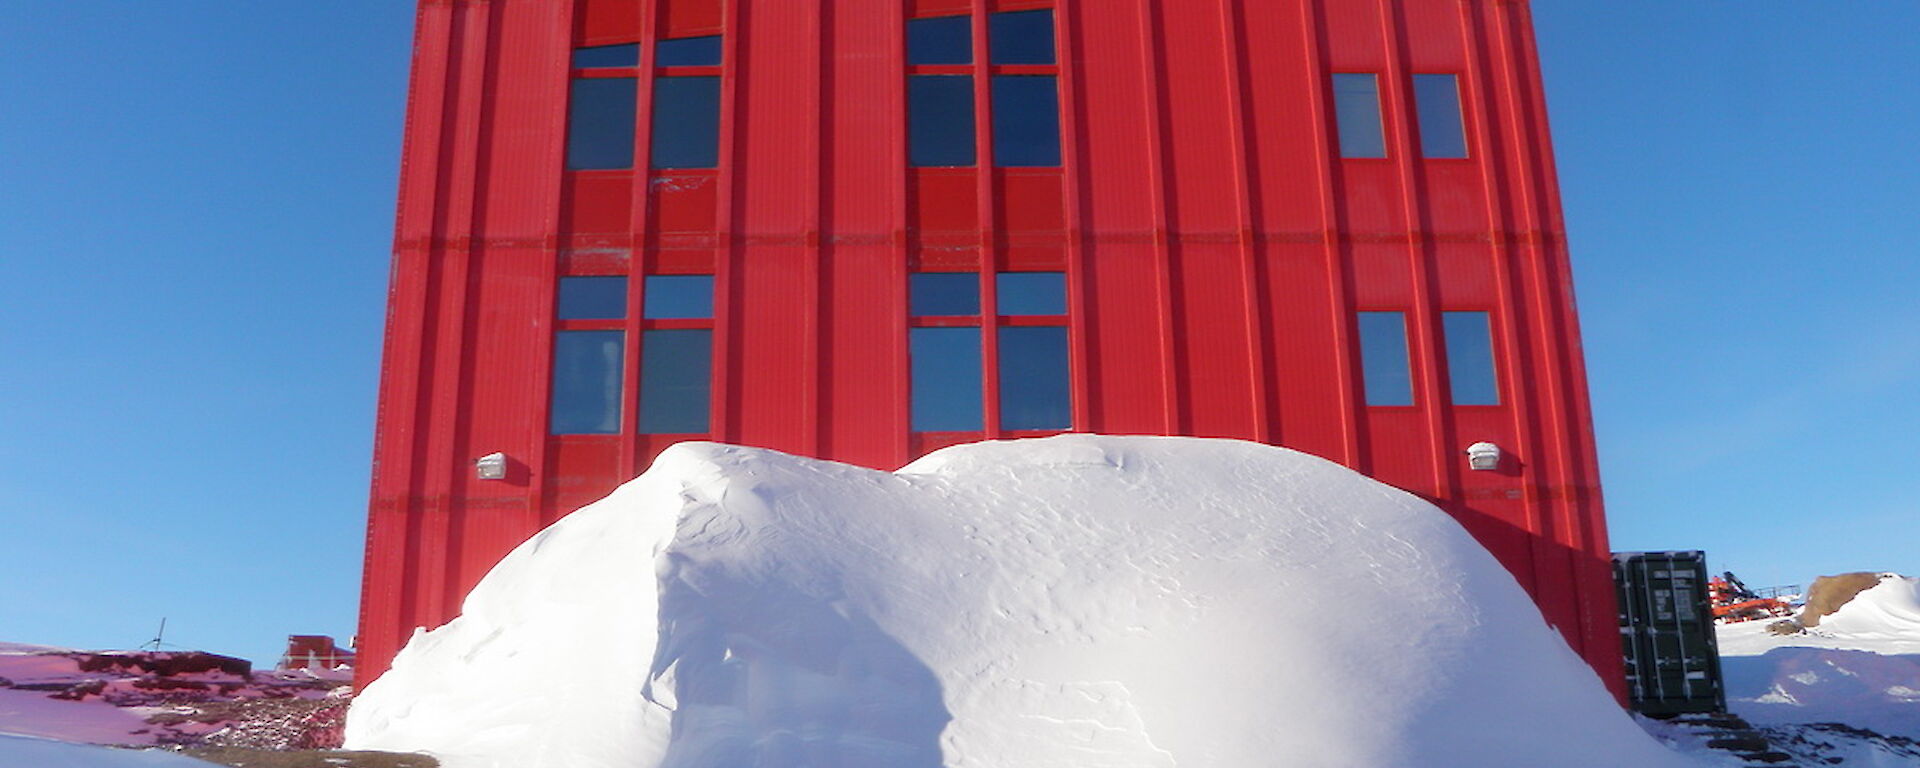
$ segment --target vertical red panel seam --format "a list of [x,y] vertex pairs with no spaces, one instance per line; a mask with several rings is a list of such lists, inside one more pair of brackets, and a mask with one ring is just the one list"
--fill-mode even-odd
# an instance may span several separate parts
[[735,0],[722,0],[722,105],[719,126],[720,134],[719,171],[717,175],[715,226],[719,257],[715,265],[715,282],[717,286],[714,333],[723,349],[715,357],[711,380],[713,389],[710,406],[710,434],[721,442],[739,442],[738,428],[734,421],[735,401],[744,389],[733,380],[734,371],[743,368],[734,360],[742,351],[736,335],[735,299],[741,288],[735,284],[736,262],[742,255],[733,233],[736,179],[741,170],[737,162],[737,118],[740,108],[741,88],[738,61],[742,28],[741,13]]
[[[432,255],[430,214],[426,235],[409,245],[410,227],[418,217],[403,195],[396,200],[393,261],[389,277],[389,307],[385,326],[380,391],[376,407],[374,471],[369,484],[368,528],[363,566],[359,620],[359,634],[383,647],[388,640],[375,632],[374,621],[399,623],[405,615],[405,572],[411,562],[390,563],[381,556],[393,548],[404,556],[413,549],[405,534],[405,521],[415,514],[412,474],[417,441],[417,420],[423,395],[418,372],[423,356],[428,287],[425,278]],[[411,180],[438,176],[438,148],[435,144],[429,162],[416,162],[414,155],[428,149],[415,139],[419,135],[439,135],[434,84],[444,88],[444,70],[431,65],[443,41],[425,4],[416,7],[413,75],[409,81],[398,189],[412,191]],[[397,571],[401,584],[384,583],[389,590],[376,594],[375,562]],[[403,530],[396,543],[390,529],[398,522]],[[394,500],[383,514],[382,497]],[[365,686],[364,673],[356,676],[356,685]],[[384,668],[386,659],[375,659],[373,665]]]
[[999,402],[997,293],[995,277],[1002,261],[998,246],[998,226],[999,209],[995,186],[997,165],[992,141],[991,60],[988,0],[977,0],[972,4],[970,20],[973,29],[976,166],[976,203],[980,228],[977,257],[981,318],[980,333],[984,436],[990,440],[1002,437]]
[[1090,352],[1092,345],[1088,336],[1087,275],[1084,244],[1083,201],[1080,180],[1080,126],[1077,118],[1079,97],[1077,59],[1077,38],[1070,33],[1078,10],[1078,0],[1057,0],[1055,42],[1060,70],[1062,145],[1062,180],[1067,231],[1066,252],[1068,286],[1069,376],[1073,430],[1092,431],[1093,396],[1090,390]]
[[[1484,56],[1485,35],[1480,3],[1459,4],[1470,79],[1462,82],[1463,115],[1471,115],[1468,124],[1474,136],[1477,162],[1482,176],[1488,216],[1488,230],[1496,235],[1489,242],[1489,257],[1493,260],[1495,288],[1501,310],[1492,320],[1501,345],[1500,390],[1514,424],[1515,454],[1523,461],[1530,460],[1539,441],[1537,420],[1530,417],[1534,408],[1531,389],[1519,385],[1530,380],[1531,358],[1525,352],[1522,298],[1516,293],[1513,240],[1500,234],[1511,232],[1502,149],[1504,145],[1499,141],[1495,94],[1502,92],[1491,85],[1491,65]],[[1524,494],[1521,503],[1529,534],[1540,530],[1543,500],[1532,494]],[[1525,564],[1509,563],[1510,568],[1523,565],[1522,581],[1533,591],[1540,582],[1539,563],[1532,548]]]
[[1267,314],[1259,263],[1260,247],[1255,233],[1251,152],[1249,148],[1247,111],[1245,106],[1247,83],[1243,64],[1244,46],[1239,6],[1237,0],[1220,0],[1219,13],[1223,27],[1221,37],[1226,45],[1223,54],[1229,87],[1227,93],[1230,122],[1230,153],[1236,202],[1235,214],[1239,255],[1249,377],[1246,394],[1251,400],[1253,419],[1252,440],[1271,443],[1273,430],[1273,410],[1269,407],[1275,385],[1271,375],[1272,367],[1263,319]]
[[1318,139],[1315,148],[1321,204],[1321,229],[1325,250],[1329,292],[1337,377],[1339,382],[1342,439],[1342,464],[1358,470],[1361,466],[1360,426],[1365,414],[1359,397],[1360,385],[1356,360],[1357,347],[1353,340],[1352,283],[1350,266],[1342,255],[1343,247],[1339,228],[1341,200],[1337,187],[1336,158],[1332,139],[1333,123],[1328,103],[1330,63],[1327,56],[1321,0],[1307,0],[1303,4],[1304,49],[1313,81],[1309,111]]
[[905,101],[906,71],[905,29],[908,10],[904,4],[894,3],[889,27],[893,35],[887,70],[895,84],[892,103],[886,113],[893,116],[892,140],[889,144],[894,193],[891,200],[891,242],[895,255],[889,262],[891,285],[889,296],[892,311],[889,318],[895,328],[892,359],[893,385],[892,421],[887,425],[894,454],[892,463],[895,467],[904,466],[912,457],[909,340],[906,322],[909,313],[908,282],[908,263],[911,255],[908,232],[909,171],[907,149],[908,119]]
[[649,232],[647,224],[653,200],[653,175],[650,157],[656,49],[664,11],[659,0],[639,0],[637,40],[639,48],[633,157],[628,190],[630,235],[627,268],[628,299],[623,341],[624,356],[618,465],[624,473],[633,474],[644,469],[638,465],[645,459],[641,450],[638,425],[642,346],[641,320],[644,314],[644,276],[651,270],[654,259],[648,244],[655,233]]
[[1152,213],[1152,239],[1156,260],[1156,313],[1160,333],[1161,383],[1164,395],[1162,426],[1166,434],[1183,434],[1182,392],[1177,367],[1177,341],[1174,336],[1173,239],[1169,224],[1169,195],[1162,106],[1165,84],[1160,73],[1157,0],[1138,0],[1140,40],[1146,87],[1143,102],[1148,129],[1147,162]]
[[1398,3],[1393,0],[1379,0],[1382,39],[1386,49],[1386,71],[1381,74],[1383,121],[1392,139],[1394,162],[1405,226],[1407,256],[1411,278],[1412,300],[1408,315],[1411,324],[1413,372],[1419,384],[1422,420],[1426,430],[1431,489],[1436,497],[1457,498],[1458,492],[1450,481],[1451,453],[1447,448],[1446,416],[1449,406],[1441,380],[1445,370],[1439,333],[1426,226],[1416,158],[1420,156],[1412,127],[1413,101],[1405,85],[1411,81]]
[[[563,216],[563,194],[566,141],[566,127],[563,121],[561,130],[552,132],[545,147],[547,176],[551,181],[545,189],[551,221],[545,229],[551,234],[542,241],[541,253],[547,267],[542,272],[542,297],[535,319],[532,370],[547,372],[532,382],[533,402],[537,410],[531,419],[527,445],[533,446],[528,461],[529,477],[526,495],[536,529],[543,528],[551,522],[545,498],[549,474],[553,469],[549,434],[552,375],[553,329],[558,275],[558,228]],[[560,41],[547,61],[548,71],[554,74],[556,92],[568,95],[562,101],[561,115],[569,109],[571,79],[570,64],[578,0],[565,0],[553,18],[554,28],[549,30],[548,39]],[[623,369],[623,377],[632,375]]]
[[804,276],[802,283],[803,326],[801,448],[807,456],[819,456],[825,424],[820,414],[825,406],[823,381],[822,346],[824,342],[821,317],[826,310],[822,302],[823,261],[827,248],[822,233],[826,154],[822,138],[830,132],[823,127],[826,82],[822,59],[827,53],[823,43],[826,33],[826,4],[835,0],[814,0],[813,25],[808,38],[811,45],[807,59],[812,62],[815,86],[810,93],[810,111],[814,119],[801,121],[808,131],[806,146],[814,161],[809,166],[813,174],[812,183],[802,186],[812,198],[806,207]]

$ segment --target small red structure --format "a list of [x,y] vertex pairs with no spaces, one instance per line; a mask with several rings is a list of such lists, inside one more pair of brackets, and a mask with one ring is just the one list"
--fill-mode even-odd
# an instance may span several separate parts
[[412,631],[452,619],[467,592],[513,545],[642,471],[666,445],[692,439],[760,446],[890,470],[946,444],[1068,431],[1228,437],[1285,445],[1335,460],[1443,505],[1531,590],[1546,617],[1617,691],[1622,673],[1610,565],[1567,253],[1528,5],[1522,0],[524,0],[510,2],[420,2],[378,423],[361,621],[361,683],[381,673]]
[[353,650],[338,647],[331,636],[319,635],[289,635],[287,649],[277,667],[284,670],[307,669],[328,670],[335,669],[343,665],[354,666],[355,654]]

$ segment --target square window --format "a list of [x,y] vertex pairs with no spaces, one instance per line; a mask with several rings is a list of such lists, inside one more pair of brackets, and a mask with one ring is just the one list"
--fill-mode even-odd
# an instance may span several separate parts
[[1064,272],[1004,272],[996,275],[996,297],[998,314],[1005,316],[1030,315],[1066,315],[1066,289]]
[[712,275],[650,275],[644,279],[643,308],[643,319],[685,319],[712,318],[714,313],[714,280]]
[[995,64],[1056,64],[1053,13],[1051,9],[1034,10],[994,13],[989,15],[990,63]]
[[1359,336],[1361,345],[1361,371],[1367,406],[1410,406],[1414,404],[1404,316],[1402,312],[1369,311],[1358,313]]
[[1452,403],[1456,405],[1500,405],[1500,400],[1490,329],[1489,313],[1478,311],[1450,311],[1443,313],[1443,328]]
[[911,429],[918,432],[941,431],[978,431],[984,429],[981,329],[973,327],[910,328],[909,344],[911,387]]
[[571,64],[573,68],[593,68],[636,67],[639,62],[639,44],[621,44],[578,48],[574,50]]
[[555,334],[549,430],[551,434],[612,434],[618,432],[623,369],[624,335],[621,331],[560,331]]
[[659,77],[655,81],[652,127],[651,167],[657,169],[713,168],[717,166],[719,121],[720,78],[712,76]]
[[962,15],[914,19],[907,21],[907,35],[908,65],[952,65],[972,63],[971,17]]
[[994,164],[1004,167],[1056,167],[1060,165],[1060,143],[1059,110],[1055,76],[997,75],[992,77],[992,117]]
[[656,47],[656,66],[717,66],[721,64],[721,35],[659,40]]
[[642,334],[639,417],[638,432],[645,434],[701,434],[709,431],[711,388],[712,331],[705,329],[646,330]]
[[557,318],[563,320],[620,319],[626,316],[626,278],[619,276],[584,276],[580,277],[560,277],[557,304]]
[[1333,79],[1336,118],[1340,156],[1346,158],[1383,158],[1387,156],[1384,140],[1376,75],[1369,73],[1335,73]]
[[569,107],[566,167],[570,170],[623,169],[632,167],[634,154],[634,132],[636,124],[637,82],[636,78],[581,78],[572,80]]
[[1035,327],[1003,327],[999,329],[1000,420],[1002,428],[1012,430],[1065,429],[1071,427],[1071,403],[1068,354],[1068,328],[1061,326],[1039,326]]
[[913,75],[908,78],[909,144],[910,165],[917,167],[954,167],[975,165],[974,102],[973,77],[957,75]]
[[1461,115],[1456,76],[1449,74],[1415,74],[1414,86],[1420,136],[1423,156],[1431,158],[1466,158],[1468,154]]
[[974,316],[980,313],[979,288],[979,274],[974,272],[921,272],[910,275],[910,313],[915,316]]

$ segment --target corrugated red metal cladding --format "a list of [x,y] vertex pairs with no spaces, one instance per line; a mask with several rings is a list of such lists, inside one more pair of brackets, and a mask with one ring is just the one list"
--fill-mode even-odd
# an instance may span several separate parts
[[[1001,435],[989,386],[987,432],[916,434],[909,431],[907,273],[913,270],[1065,270],[1074,430],[1232,437],[1282,444],[1335,460],[1445,505],[1515,574],[1573,646],[1617,689],[1621,675],[1605,534],[1567,255],[1527,4],[1505,0],[499,0],[420,3],[379,418],[361,633],[362,682],[382,671],[413,629],[449,621],[469,588],[513,545],[642,470],[673,435],[547,435],[556,284],[561,275],[630,275],[692,273],[716,275],[711,438],[892,469],[939,445]],[[990,11],[1054,7],[1060,79],[1061,168],[908,168],[904,23],[911,17],[972,12],[977,52]],[[639,170],[565,171],[571,49],[706,34],[723,35],[718,170],[646,171],[648,78],[639,79]],[[1441,312],[1489,312],[1502,405],[1447,406]],[[1414,407],[1364,404],[1355,312],[1406,312]],[[1330,74],[1378,72],[1386,159],[1339,159]],[[1422,72],[1457,76],[1468,159],[1421,158],[1411,77]],[[1496,442],[1511,458],[1501,471],[1469,471],[1462,449],[1476,441]],[[497,451],[511,458],[507,480],[477,480],[473,459]],[[635,403],[638,362],[627,356],[625,403]]]

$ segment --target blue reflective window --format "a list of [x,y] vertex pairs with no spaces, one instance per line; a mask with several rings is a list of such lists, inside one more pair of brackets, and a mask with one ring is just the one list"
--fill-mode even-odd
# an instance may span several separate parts
[[1404,315],[1400,312],[1359,312],[1358,319],[1362,362],[1362,375],[1367,406],[1411,406],[1413,398]]
[[631,168],[633,161],[637,81],[633,78],[581,78],[572,81],[568,122],[567,168],[571,170]]
[[911,406],[911,428],[915,431],[976,431],[984,429],[981,338],[979,328],[910,328]]
[[716,35],[697,37],[659,40],[656,47],[656,66],[718,66],[721,62],[721,37]]
[[622,383],[624,335],[621,331],[559,331],[555,336],[550,423],[551,434],[612,434],[618,431]]
[[1071,427],[1071,405],[1068,368],[1068,329],[1060,326],[1004,327],[999,329],[1000,419],[1002,428],[1012,430],[1064,429]]
[[972,272],[922,272],[910,274],[910,309],[913,316],[957,316],[978,315],[980,311],[979,290],[979,274]]
[[712,331],[705,329],[669,329],[642,332],[639,432],[647,434],[698,434],[709,432]]
[[1386,158],[1376,75],[1368,73],[1335,73],[1333,79],[1336,117],[1340,156],[1348,158]]
[[969,166],[975,163],[973,80],[970,76],[950,75],[915,75],[908,78],[909,138],[910,165],[918,167]]
[[997,310],[1000,315],[1066,315],[1066,289],[1064,272],[1006,272],[996,275]]
[[1443,328],[1452,402],[1457,405],[1498,405],[1500,400],[1491,339],[1489,313],[1476,311],[1443,312]]
[[639,44],[623,44],[577,48],[573,51],[572,67],[577,68],[633,67],[639,64]]
[[1455,76],[1450,74],[1416,74],[1413,78],[1419,129],[1423,156],[1431,158],[1464,158],[1468,156],[1460,108],[1458,87]]
[[971,17],[963,15],[915,19],[907,21],[907,41],[908,63],[916,65],[972,64]]
[[645,277],[643,299],[643,318],[651,319],[713,318],[714,294],[713,276],[709,275],[654,275]]
[[655,82],[652,128],[651,166],[656,169],[712,168],[717,167],[719,122],[720,78],[712,76],[658,77]]
[[992,77],[992,112],[994,159],[996,165],[1010,167],[1051,167],[1060,165],[1060,135],[1056,78],[1052,76],[998,75]]
[[1052,64],[1056,62],[1054,42],[1052,9],[992,13],[989,17],[990,63],[995,64]]
[[617,276],[560,277],[557,302],[557,318],[564,320],[618,319],[625,317],[626,303],[626,278]]

